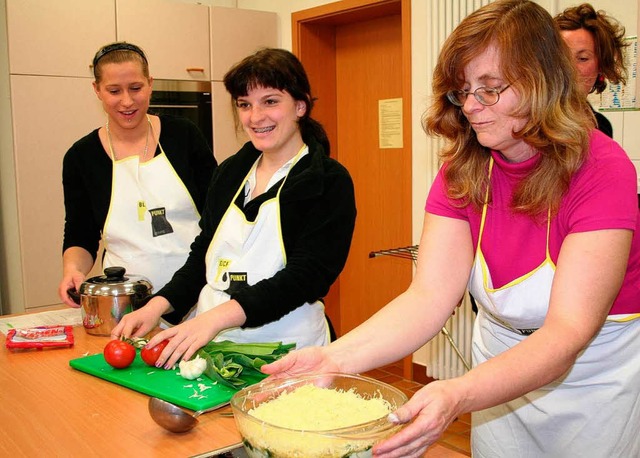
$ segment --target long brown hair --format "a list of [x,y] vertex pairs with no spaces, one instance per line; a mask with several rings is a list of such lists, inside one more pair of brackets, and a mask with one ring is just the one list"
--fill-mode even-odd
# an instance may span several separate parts
[[596,11],[590,3],[584,3],[580,5],[566,9],[553,19],[561,30],[575,30],[584,29],[592,34],[595,44],[595,51],[599,66],[598,71],[605,77],[596,79],[594,86],[595,93],[602,93],[606,87],[606,82],[604,78],[616,84],[620,83],[626,84],[627,70],[624,64],[624,50],[629,43],[624,41],[625,29],[618,21],[601,10]]
[[536,168],[520,185],[514,195],[511,205],[513,210],[534,216],[557,209],[573,175],[582,164],[588,152],[589,131],[594,127],[594,120],[586,101],[579,90],[571,57],[550,15],[540,6],[529,0],[498,0],[474,12],[462,21],[444,43],[433,76],[433,103],[423,117],[423,127],[427,133],[443,137],[448,141],[440,156],[447,165],[444,174],[448,196],[463,206],[471,204],[480,209],[485,201],[485,193],[489,186],[488,169],[490,150],[479,143],[475,134],[460,108],[450,103],[445,95],[449,90],[462,88],[464,81],[464,69],[469,62],[491,46],[495,47],[500,54],[502,76],[520,96],[520,102],[511,115],[527,120],[525,125],[513,135],[539,151],[541,158]]

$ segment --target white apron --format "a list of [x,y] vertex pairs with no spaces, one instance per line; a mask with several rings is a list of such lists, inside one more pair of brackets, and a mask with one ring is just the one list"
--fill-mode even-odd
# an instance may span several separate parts
[[[236,206],[235,202],[258,163],[258,159],[234,196],[213,237],[205,257],[207,282],[200,294],[197,307],[197,314],[205,312],[229,300],[231,292],[236,288],[248,285],[253,285],[264,279],[271,278],[286,266],[286,255],[281,233],[279,197],[286,176],[275,197],[262,203],[254,222],[247,221],[241,209]],[[223,331],[216,336],[216,340],[231,340],[237,342],[264,342],[281,341],[285,343],[296,343],[298,349],[307,346],[328,344],[329,338],[328,327],[324,313],[324,306],[320,300],[312,304],[305,303],[278,320],[256,328],[233,328]],[[305,145],[294,159],[294,164],[306,149]]]
[[[477,458],[529,458],[550,457],[557,458],[578,457],[585,458],[640,457],[640,357],[640,315],[628,316],[609,316],[604,326],[588,347],[581,353],[573,367],[560,379],[512,401],[495,407],[472,413],[472,430],[471,441],[473,456]],[[473,333],[473,365],[477,365],[507,350],[523,340],[542,325],[547,314],[555,266],[549,255],[550,218],[547,223],[546,259],[534,270],[500,288],[493,288],[491,276],[481,250],[481,243],[487,211],[486,203],[483,210],[475,258],[468,287],[478,304],[479,310]]]
[[154,292],[160,290],[178,269],[182,267],[188,256],[191,244],[200,231],[198,223],[200,216],[190,194],[167,158],[160,144],[161,154],[146,162],[140,163],[138,155],[116,160],[111,145],[109,145],[113,162],[112,191],[109,209],[103,230],[103,243],[105,248],[104,267],[121,266],[128,272],[145,276],[152,282]]

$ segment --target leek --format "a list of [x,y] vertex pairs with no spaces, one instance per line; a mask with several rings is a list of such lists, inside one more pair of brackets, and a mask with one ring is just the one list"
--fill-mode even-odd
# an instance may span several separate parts
[[277,360],[295,348],[295,344],[283,344],[279,342],[247,343],[239,343],[228,341],[212,341],[198,351],[198,355],[207,361],[207,366],[204,373],[211,379],[234,389],[242,389],[256,379],[261,380],[267,376],[259,370],[263,365]]

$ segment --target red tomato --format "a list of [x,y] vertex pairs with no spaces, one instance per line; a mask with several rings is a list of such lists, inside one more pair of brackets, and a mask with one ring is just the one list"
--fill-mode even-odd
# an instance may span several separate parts
[[146,364],[150,366],[155,366],[155,364],[160,355],[168,343],[170,339],[165,339],[154,347],[150,348],[143,347],[141,350],[141,357]]
[[105,347],[103,353],[106,362],[113,367],[119,369],[128,367],[135,359],[136,351],[134,346],[122,340],[111,340]]

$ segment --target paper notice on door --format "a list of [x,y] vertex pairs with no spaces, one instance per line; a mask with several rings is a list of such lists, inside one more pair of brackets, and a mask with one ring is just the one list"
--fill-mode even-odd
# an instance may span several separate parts
[[383,149],[396,148],[403,148],[403,131],[402,127],[403,123],[402,110],[402,98],[395,98],[393,99],[382,99],[378,101],[379,135],[379,148]]

